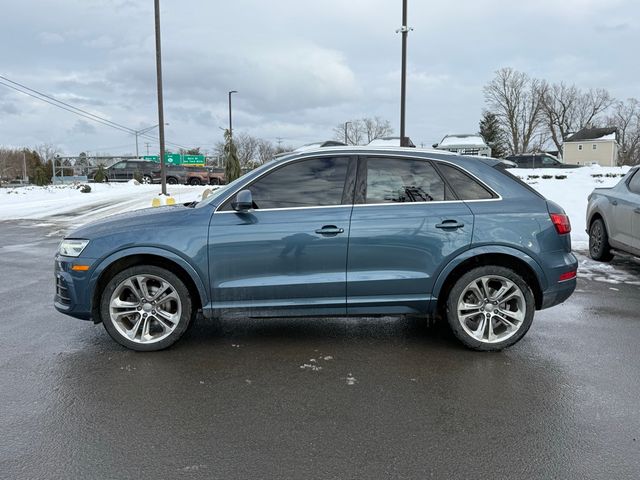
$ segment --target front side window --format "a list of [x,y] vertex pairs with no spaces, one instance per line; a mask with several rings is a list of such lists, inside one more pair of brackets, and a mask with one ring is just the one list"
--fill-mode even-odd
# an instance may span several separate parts
[[560,162],[556,162],[556,160],[550,157],[546,156],[542,157],[542,163],[545,165],[554,165]]
[[123,162],[119,162],[113,165],[111,168],[118,169],[124,169],[126,166],[126,162],[122,161]]
[[422,202],[452,200],[453,196],[446,187],[444,182],[435,169],[428,161],[404,159],[374,158],[368,158],[367,163],[366,204],[391,203]]
[[490,199],[494,197],[494,195],[476,180],[464,172],[452,166],[445,164],[438,164],[438,168],[457,195],[460,200],[479,200]]
[[[305,160],[286,165],[266,175],[247,187],[251,191],[255,209],[275,209],[326,206],[333,206],[342,204],[349,159],[338,157],[328,157]],[[221,210],[232,210],[231,203],[234,199],[229,199]]]

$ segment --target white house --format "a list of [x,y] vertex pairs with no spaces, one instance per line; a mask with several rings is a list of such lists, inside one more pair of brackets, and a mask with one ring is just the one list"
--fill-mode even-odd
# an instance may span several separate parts
[[617,166],[619,145],[618,140],[617,128],[613,127],[606,128],[585,128],[570,136],[566,139],[563,145],[563,159],[565,163],[577,165],[589,165],[596,163],[602,166]]

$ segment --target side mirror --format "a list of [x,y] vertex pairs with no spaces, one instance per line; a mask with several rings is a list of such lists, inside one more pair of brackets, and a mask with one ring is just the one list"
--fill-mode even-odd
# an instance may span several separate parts
[[235,211],[242,212],[249,210],[253,208],[253,203],[251,190],[246,189],[242,190],[237,194],[234,202],[232,202],[232,207]]

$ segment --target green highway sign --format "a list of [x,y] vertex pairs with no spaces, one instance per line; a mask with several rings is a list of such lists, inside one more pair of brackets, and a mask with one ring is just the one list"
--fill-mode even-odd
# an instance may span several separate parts
[[[185,165],[200,166],[205,164],[205,155],[182,155],[178,153],[165,153],[165,163],[172,165]],[[149,155],[147,156],[143,156],[143,159],[148,161],[159,162],[159,155]]]

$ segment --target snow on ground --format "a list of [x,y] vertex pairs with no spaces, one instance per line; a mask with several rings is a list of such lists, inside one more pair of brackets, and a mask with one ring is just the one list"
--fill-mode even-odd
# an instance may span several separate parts
[[[547,198],[563,207],[570,218],[572,229],[571,233],[573,248],[577,250],[588,250],[588,236],[586,232],[586,213],[589,195],[594,188],[613,187],[620,181],[622,176],[628,171],[630,167],[610,167],[588,166],[574,169],[562,169],[558,168],[548,169],[526,169],[518,168],[508,170],[520,178]],[[567,176],[563,179],[558,179],[557,176]],[[541,178],[544,176],[550,176],[550,178]]]
[[[76,226],[113,214],[150,207],[153,199],[157,197],[160,191],[160,185],[145,185],[131,182],[127,183],[117,183],[91,184],[91,193],[83,193],[74,185],[51,185],[42,187],[32,186],[0,189],[0,220],[23,219],[34,219],[70,223]],[[200,186],[168,185],[167,190],[177,203],[185,203],[201,199],[202,192],[207,188],[218,188]]]

